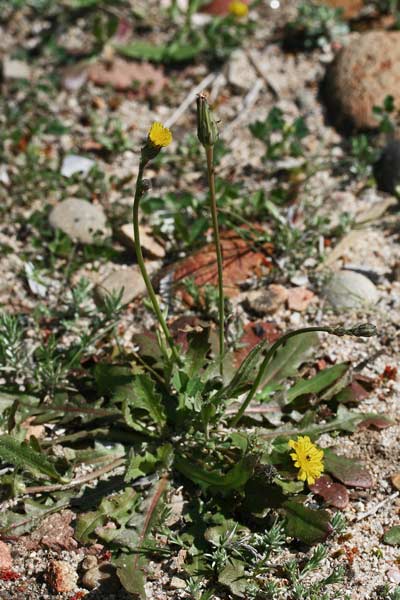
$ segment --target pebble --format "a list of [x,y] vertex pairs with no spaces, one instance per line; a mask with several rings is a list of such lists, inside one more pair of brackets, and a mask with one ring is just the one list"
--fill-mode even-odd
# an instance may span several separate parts
[[[148,226],[139,226],[140,241],[143,254],[155,259],[160,259],[165,257],[165,249],[152,235],[152,229]],[[121,242],[128,250],[135,251],[133,229],[132,223],[127,223],[118,230],[117,234]]]
[[69,564],[68,562],[60,560],[51,560],[48,565],[46,576],[49,585],[52,590],[57,593],[67,593],[73,591],[76,587],[78,579],[78,575],[74,567]]
[[147,291],[138,266],[133,267],[119,267],[110,273],[110,274],[95,286],[95,292],[99,301],[104,301],[107,296],[112,293],[119,294],[123,289],[121,303],[126,304]]
[[174,575],[171,579],[170,584],[170,588],[173,589],[186,589],[187,585],[185,581],[175,576]]
[[288,290],[288,309],[296,311],[303,312],[313,300],[315,296],[313,292],[304,287],[296,287]]
[[390,569],[389,568],[386,574],[390,582],[397,584],[399,584],[400,582],[400,570],[397,568],[394,567]]
[[70,177],[77,173],[81,173],[86,176],[95,164],[94,160],[81,156],[72,154],[65,156],[61,166],[61,175],[66,177]]
[[374,106],[382,106],[387,95],[393,96],[396,108],[400,107],[400,31],[370,31],[362,34],[354,39],[340,51],[328,72],[326,83],[326,99],[339,123],[343,124],[350,121],[356,128],[376,128],[379,123],[372,111]]
[[398,490],[400,490],[400,473],[398,472],[391,476],[391,480],[393,487],[394,487]]
[[3,60],[2,68],[3,66],[3,79],[25,79],[29,80],[31,76],[31,72],[30,68],[28,64],[20,60],[14,60],[6,57]]
[[286,302],[288,295],[286,288],[278,284],[272,284],[265,290],[257,290],[251,291],[246,295],[245,302],[249,310],[260,316],[273,313]]
[[358,308],[368,304],[372,305],[377,303],[379,296],[378,292],[375,286],[368,278],[361,274],[354,271],[346,270],[342,270],[334,274],[327,286],[325,291],[327,299],[333,307],[338,309],[349,308]]
[[[116,577],[116,569],[110,562],[106,561],[97,564],[95,557],[89,556],[83,562],[83,568],[87,569],[82,578],[82,585],[86,588],[91,590],[96,588],[101,584],[107,584],[107,588],[119,588],[119,583]],[[95,559],[89,561],[88,559]]]
[[230,84],[243,91],[248,91],[253,87],[257,79],[257,74],[254,68],[250,62],[246,54],[243,50],[239,49],[233,52],[230,59],[228,67],[228,80]]
[[374,166],[374,175],[379,189],[390,194],[396,194],[396,187],[400,185],[400,139],[393,139],[388,142]]
[[106,217],[103,208],[99,205],[94,205],[84,200],[76,198],[69,198],[56,205],[51,211],[49,217],[49,222],[52,227],[59,229],[78,242],[91,244],[111,235],[111,231],[106,222]]
[[3,569],[10,569],[12,565],[12,558],[11,553],[9,547],[5,542],[1,541],[0,542],[0,570]]

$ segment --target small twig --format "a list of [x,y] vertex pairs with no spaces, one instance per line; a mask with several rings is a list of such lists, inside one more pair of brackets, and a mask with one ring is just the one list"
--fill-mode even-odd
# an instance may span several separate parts
[[377,513],[378,510],[395,498],[399,496],[399,492],[397,491],[392,494],[386,498],[382,501],[378,503],[373,507],[369,510],[365,512],[360,514],[356,517],[353,520],[357,522],[362,520]]
[[271,91],[275,98],[275,100],[279,100],[280,96],[279,90],[276,87],[270,80],[265,73],[260,67],[257,61],[250,51],[245,53],[248,59],[260,78],[261,78],[268,88]]
[[[258,406],[254,407],[249,407],[246,409],[244,414],[261,414],[274,412],[276,411],[276,407],[270,406],[262,406],[256,407]],[[227,415],[231,415],[236,413],[237,412],[237,408],[230,408],[225,411],[226,416]]]
[[165,126],[169,128],[176,123],[179,119],[193,102],[196,98],[199,93],[200,93],[212,83],[217,76],[217,73],[210,73],[195,87],[191,89],[189,93],[177,109],[165,123]]
[[91,472],[87,475],[77,478],[66,484],[56,484],[44,486],[35,486],[29,487],[24,490],[24,494],[32,494],[59,491],[64,491],[96,479],[108,472],[113,470],[124,463],[126,459],[124,458],[118,458],[99,469]]
[[244,118],[246,114],[250,111],[256,102],[261,91],[264,87],[264,83],[262,79],[258,78],[254,85],[245,97],[242,104],[238,114],[234,120],[230,122],[228,126],[226,126],[223,132],[223,138],[227,138],[236,127]]

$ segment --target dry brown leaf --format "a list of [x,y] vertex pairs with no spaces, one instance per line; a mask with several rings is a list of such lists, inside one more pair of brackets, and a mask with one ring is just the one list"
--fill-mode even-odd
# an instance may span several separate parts
[[[271,262],[266,255],[272,253],[272,244],[264,244],[263,248],[255,248],[251,242],[239,237],[237,233],[232,231],[226,231],[221,237],[221,244],[223,259],[224,294],[231,298],[240,293],[240,284],[250,277],[260,277],[270,270]],[[218,275],[214,243],[209,243],[179,263],[174,269],[174,283],[179,286],[186,278],[192,278],[200,289],[207,284],[218,286]],[[180,293],[185,302],[192,306],[193,301],[188,292],[180,285]]]
[[360,11],[363,7],[363,0],[320,0],[319,4],[325,4],[333,8],[343,9],[343,16],[348,19],[354,18],[358,15]]
[[322,497],[327,504],[339,509],[345,509],[349,502],[349,494],[347,488],[342,484],[335,482],[327,475],[322,475],[310,488],[312,492]]
[[131,90],[141,97],[153,96],[159,94],[163,89],[166,83],[166,79],[163,70],[155,67],[149,63],[141,62],[129,62],[121,58],[116,57],[110,62],[99,62],[95,63],[89,67],[88,76],[94,83],[101,86],[108,85],[119,91]]
[[269,343],[273,343],[280,337],[281,333],[276,324],[267,322],[258,321],[248,323],[244,328],[242,337],[241,337],[239,342],[242,347],[237,351],[235,353],[235,363],[238,367],[243,361],[251,350],[262,340],[267,339]]

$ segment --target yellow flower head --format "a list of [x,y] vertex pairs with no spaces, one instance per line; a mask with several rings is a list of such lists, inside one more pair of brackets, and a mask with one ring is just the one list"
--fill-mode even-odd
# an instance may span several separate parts
[[172,141],[172,133],[168,128],[163,126],[160,122],[154,122],[151,127],[148,136],[149,140],[151,141],[153,145],[159,148],[168,146]]
[[228,7],[229,13],[234,16],[239,18],[247,16],[249,10],[248,5],[244,2],[239,0],[235,0],[231,2],[230,3]]
[[288,444],[294,451],[290,455],[294,462],[295,467],[299,468],[298,479],[306,482],[310,485],[314,484],[316,479],[318,479],[324,470],[323,461],[324,452],[313,443],[308,436],[298,436],[297,441],[289,440]]

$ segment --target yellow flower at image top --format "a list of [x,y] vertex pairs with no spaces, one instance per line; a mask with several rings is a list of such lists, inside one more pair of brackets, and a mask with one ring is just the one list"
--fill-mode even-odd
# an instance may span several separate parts
[[290,455],[294,462],[294,466],[299,469],[298,478],[299,480],[306,481],[310,485],[314,484],[315,480],[319,478],[324,470],[323,460],[324,452],[313,443],[308,436],[298,436],[296,441],[291,439],[288,443],[289,447],[295,451]]
[[239,0],[234,0],[229,4],[228,9],[230,14],[236,17],[243,17],[247,16],[249,9],[247,4],[246,3]]
[[170,130],[159,122],[154,122],[151,127],[148,136],[153,145],[160,148],[168,146],[172,141],[172,134]]

